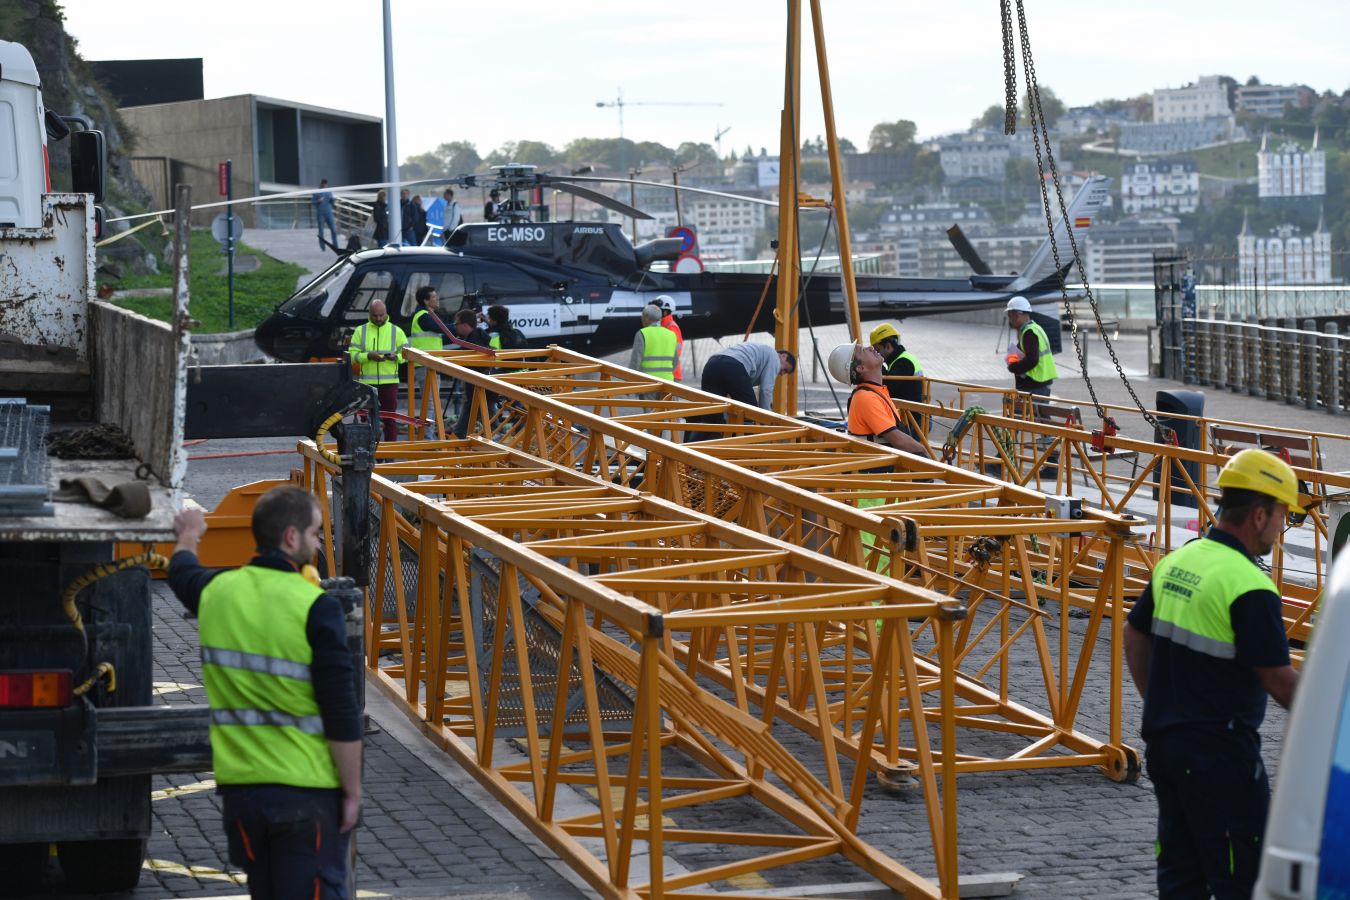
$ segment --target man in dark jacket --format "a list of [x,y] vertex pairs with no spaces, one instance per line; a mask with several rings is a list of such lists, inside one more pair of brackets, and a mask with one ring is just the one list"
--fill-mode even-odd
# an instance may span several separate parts
[[251,520],[258,553],[245,567],[213,571],[200,565],[195,551],[207,525],[200,510],[184,510],[174,520],[178,539],[169,569],[169,584],[182,603],[198,617],[204,682],[211,711],[210,737],[231,862],[246,871],[252,897],[349,898],[347,871],[349,836],[357,823],[361,802],[361,719],[341,604],[303,573],[320,548],[321,511],[313,495],[292,485],[270,489],[257,501]]

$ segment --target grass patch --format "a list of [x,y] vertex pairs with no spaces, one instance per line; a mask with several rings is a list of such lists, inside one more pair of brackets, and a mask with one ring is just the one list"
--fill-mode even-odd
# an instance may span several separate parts
[[1179,154],[1194,159],[1200,173],[1216,177],[1233,178],[1255,177],[1258,173],[1258,168],[1256,155],[1260,144],[1250,141],[1193,151],[1186,154]]
[[[217,333],[231,331],[228,321],[228,280],[225,274],[226,258],[209,231],[194,229],[191,233],[189,253],[189,313],[201,323],[193,333]],[[293,293],[298,279],[306,270],[300,266],[279,261],[242,242],[237,245],[237,254],[255,254],[261,265],[256,271],[235,274],[234,283],[235,330],[243,330],[255,327],[272,312],[275,306]],[[149,317],[165,321],[171,320],[172,297],[123,298],[115,293],[111,300],[118,305]],[[172,275],[171,271],[157,275],[129,276],[113,284],[118,289],[172,287]],[[171,269],[172,261],[168,260],[165,266]]]

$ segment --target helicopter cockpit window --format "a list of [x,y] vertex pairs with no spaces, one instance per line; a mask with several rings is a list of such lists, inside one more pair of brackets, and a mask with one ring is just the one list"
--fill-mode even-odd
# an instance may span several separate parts
[[343,313],[345,319],[352,322],[365,322],[368,318],[368,307],[376,300],[388,302],[396,286],[396,282],[391,272],[384,270],[368,270],[362,274],[360,283],[354,292],[350,303]]
[[463,274],[456,272],[440,272],[414,271],[410,276],[404,292],[401,310],[403,316],[410,317],[417,309],[416,293],[422,286],[429,285],[435,290],[441,299],[442,309],[458,309],[466,292],[465,280]]
[[347,258],[336,264],[298,292],[280,307],[282,311],[298,314],[317,302],[323,304],[317,313],[321,317],[328,317],[355,270],[354,264]]
[[496,298],[540,293],[540,286],[535,279],[513,267],[497,265],[482,268],[479,275],[479,291],[485,298]]

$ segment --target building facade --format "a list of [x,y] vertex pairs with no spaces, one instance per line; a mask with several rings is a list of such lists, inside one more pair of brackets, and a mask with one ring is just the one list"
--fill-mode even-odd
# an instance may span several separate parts
[[1332,282],[1331,236],[1320,219],[1312,235],[1303,235],[1296,226],[1287,224],[1271,230],[1267,236],[1253,235],[1245,218],[1239,237],[1239,269],[1244,283],[1278,285],[1327,284]]
[[1272,118],[1282,118],[1287,107],[1308,107],[1316,100],[1316,93],[1309,87],[1302,85],[1245,85],[1237,88],[1236,97],[1238,109],[1253,115]]
[[1316,129],[1311,147],[1305,151],[1297,142],[1287,141],[1277,148],[1272,148],[1269,133],[1263,135],[1258,155],[1258,192],[1260,198],[1322,198],[1326,193],[1326,153],[1320,147],[1320,131]]
[[1154,253],[1174,254],[1178,251],[1177,220],[1157,219],[1148,221],[1126,222],[1109,225],[1094,225],[1086,245],[1085,260],[1089,280],[1092,284],[1105,283],[1152,283]]
[[[333,186],[378,182],[383,179],[383,127],[381,118],[316,107],[255,95],[240,96],[127,107],[118,111],[137,136],[137,173],[144,182],[154,160],[163,163],[164,178],[151,178],[147,186],[159,204],[161,192],[169,201],[158,208],[172,207],[172,182],[183,181],[192,185],[195,202],[218,198],[218,165],[232,160],[234,196],[247,197],[313,188],[325,177]],[[258,208],[247,204],[237,208],[248,227],[260,227]],[[204,210],[194,214],[194,224],[207,225],[219,210]],[[305,210],[303,202],[294,209]]]
[[1193,159],[1159,159],[1125,164],[1122,172],[1120,186],[1123,211],[1127,214],[1158,210],[1174,213],[1190,213],[1198,209],[1200,193],[1198,168]]
[[1196,83],[1174,89],[1158,89],[1153,92],[1153,121],[1158,124],[1199,121],[1212,117],[1229,115],[1231,111],[1226,86],[1217,75],[1200,77]]
[[1147,156],[1165,155],[1186,152],[1200,147],[1245,139],[1246,131],[1237,125],[1231,112],[1205,118],[1200,120],[1163,123],[1140,122],[1121,124],[1119,131],[1118,146],[1121,151]]

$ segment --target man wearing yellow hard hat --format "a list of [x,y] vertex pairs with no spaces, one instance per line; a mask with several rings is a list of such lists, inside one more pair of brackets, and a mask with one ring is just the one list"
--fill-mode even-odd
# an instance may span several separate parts
[[[896,380],[890,376],[922,376],[923,368],[916,356],[901,343],[899,330],[891,323],[883,323],[873,328],[867,341],[882,356],[884,384],[891,398],[918,403],[925,402],[923,380]],[[919,436],[907,424],[902,430],[914,438]],[[922,429],[926,432],[926,423],[920,419]]]
[[1146,765],[1159,805],[1156,849],[1158,897],[1250,897],[1257,877],[1270,788],[1262,761],[1259,734],[1268,695],[1288,709],[1299,678],[1291,665],[1278,590],[1256,561],[1278,542],[1289,514],[1305,511],[1294,471],[1276,455],[1251,448],[1232,457],[1217,477],[1221,493],[1217,522],[1205,535],[1161,558],[1148,585],[1132,609],[1124,629],[1126,661],[1144,703],[1141,733],[1146,743]]

